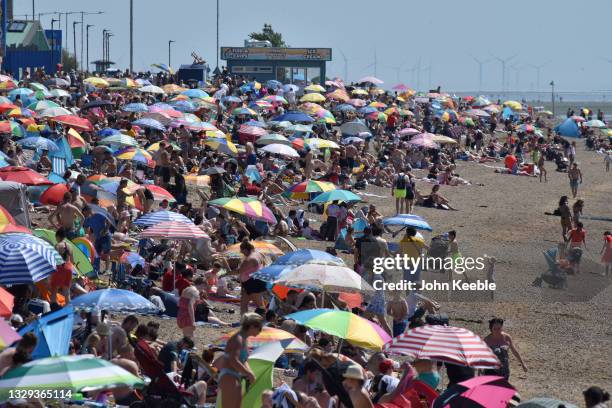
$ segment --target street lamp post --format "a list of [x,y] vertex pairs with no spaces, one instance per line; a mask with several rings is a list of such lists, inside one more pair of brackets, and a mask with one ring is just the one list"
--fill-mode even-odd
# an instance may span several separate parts
[[[83,31],[85,27],[84,18],[85,15],[97,15],[104,14],[104,12],[103,11],[91,12],[80,11],[81,17],[80,23],[81,25],[81,51],[80,56],[81,66],[83,66],[83,56],[84,48],[83,43],[84,39],[84,35]],[[86,66],[86,70],[88,69]]]
[[89,67],[89,29],[92,27],[94,27],[94,25],[88,24],[86,27],[86,67],[85,69],[88,73]]
[[52,70],[54,65],[55,67],[55,52],[56,48],[55,33],[54,26],[55,22],[59,22],[61,20],[59,19],[54,19],[54,17],[51,21],[51,49],[51,54]]
[[113,33],[109,31],[107,34],[107,60],[108,68],[106,69],[110,68],[110,37],[114,36],[114,34]]
[[552,108],[553,118],[555,115],[555,103],[554,86],[554,80],[550,82],[551,90],[551,96]]
[[76,35],[76,25],[81,24],[79,21],[74,21],[73,24],[73,46],[74,50],[75,66],[75,71],[79,72],[78,71],[78,59],[77,54]]
[[106,35],[109,30],[104,29],[103,32],[103,44],[102,53],[102,57],[101,59],[103,63],[102,65],[104,66],[106,59]]
[[130,0],[130,73],[134,72],[133,71],[133,0]]
[[219,51],[220,53],[219,46],[219,17],[220,13],[219,8],[219,0],[217,0],[216,5],[216,68],[218,71],[219,63]]
[[171,44],[175,42],[174,40],[169,40],[168,43],[168,68],[172,67],[171,66]]

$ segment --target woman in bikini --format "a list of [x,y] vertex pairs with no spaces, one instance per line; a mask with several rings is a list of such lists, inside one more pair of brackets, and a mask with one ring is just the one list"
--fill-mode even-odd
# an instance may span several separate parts
[[261,332],[263,325],[263,319],[258,314],[252,313],[247,313],[242,317],[241,329],[229,339],[226,346],[224,355],[215,362],[215,366],[219,369],[218,381],[219,387],[219,392],[216,406],[220,408],[240,408],[242,403],[242,379],[245,378],[249,384],[253,384],[256,379],[247,361],[249,356],[247,341],[248,337],[256,336]]
[[57,294],[59,290],[64,297],[67,305],[70,301],[70,290],[72,282],[73,260],[72,250],[66,241],[66,234],[64,229],[60,228],[56,233],[56,239],[57,243],[55,247],[57,251],[63,259],[64,263],[56,267],[56,271],[51,275],[50,280],[51,293],[50,296],[51,303],[57,303]]
[[511,336],[503,331],[504,320],[500,318],[494,318],[489,321],[490,334],[484,338],[485,343],[489,346],[501,362],[501,367],[498,369],[491,369],[485,370],[485,375],[499,375],[508,380],[510,375],[509,358],[509,351],[511,351],[516,358],[523,369],[526,373],[527,368],[523,360],[518,351],[514,346]]

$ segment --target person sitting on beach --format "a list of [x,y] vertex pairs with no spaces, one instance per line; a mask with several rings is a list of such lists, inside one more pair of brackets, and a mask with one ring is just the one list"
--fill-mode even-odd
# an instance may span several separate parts
[[423,199],[423,206],[428,207],[438,208],[452,210],[458,210],[451,206],[449,200],[443,196],[439,194],[440,186],[439,184],[435,184],[432,188],[430,195]]

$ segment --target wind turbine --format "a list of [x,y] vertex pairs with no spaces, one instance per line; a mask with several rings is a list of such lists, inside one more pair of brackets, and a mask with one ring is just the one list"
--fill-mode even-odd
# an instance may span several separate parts
[[339,51],[341,54],[344,61],[344,76],[343,80],[348,84],[349,83],[348,76],[348,60],[346,56],[343,51],[339,49]]
[[513,65],[509,67],[515,72],[515,90],[517,91],[519,90],[520,82],[520,72],[525,68],[518,65]]
[[426,71],[428,74],[428,81],[427,86],[428,90],[431,89],[432,83],[431,78],[432,72],[432,68],[431,61],[430,61],[427,67],[423,67],[422,70],[425,74]]
[[[530,64],[528,65],[536,70],[536,89],[539,90],[540,90],[540,76],[541,68],[542,68],[550,63],[551,62],[550,60],[546,62],[538,65]],[[612,62],[612,60],[609,60],[609,62]]]
[[389,69],[394,70],[396,74],[396,80],[398,84],[401,82],[400,79],[400,72],[402,68],[405,64],[405,62],[397,66],[388,66],[385,68]]
[[474,55],[470,54],[470,55],[474,61],[478,64],[479,68],[479,87],[478,92],[480,93],[482,92],[483,76],[483,65],[491,61],[491,59],[484,60],[480,60],[475,57]]
[[500,62],[502,67],[502,92],[506,90],[507,81],[506,72],[506,64],[511,60],[517,56],[519,54],[515,54],[511,56],[504,59],[493,55],[492,56]]
[[414,86],[414,74],[417,68],[415,63],[415,65],[412,68],[403,70],[403,72],[409,72],[410,74],[410,82],[412,82],[413,83],[412,85]]
[[377,57],[376,48],[374,51],[374,62],[371,64],[363,68],[363,70],[365,70],[373,67],[374,69],[374,76],[377,77]]

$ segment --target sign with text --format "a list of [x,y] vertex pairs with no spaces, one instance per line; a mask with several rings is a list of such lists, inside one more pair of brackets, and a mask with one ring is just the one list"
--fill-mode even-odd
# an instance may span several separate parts
[[280,48],[258,47],[221,47],[221,58],[224,60],[290,60],[301,61],[305,60],[324,61],[331,61],[332,52],[330,48]]

